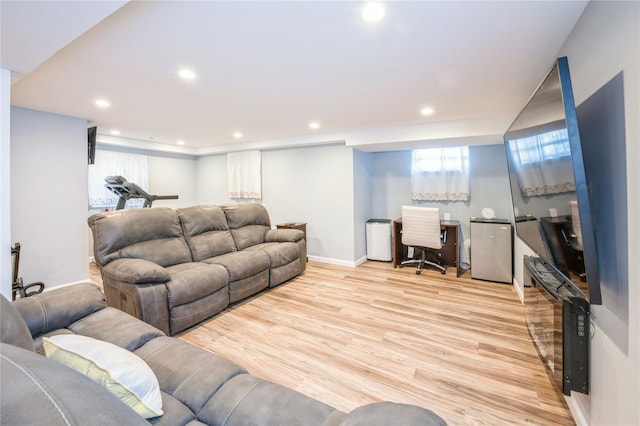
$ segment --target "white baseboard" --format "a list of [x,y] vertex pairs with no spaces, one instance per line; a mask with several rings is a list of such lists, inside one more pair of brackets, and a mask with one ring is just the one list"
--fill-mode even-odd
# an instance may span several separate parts
[[524,294],[522,288],[515,277],[513,277],[513,283],[512,283],[517,294],[522,304],[524,304]]
[[351,267],[355,268],[366,261],[366,256],[359,259],[355,261],[349,261],[338,259],[316,256],[308,255],[308,259],[316,262],[329,264],[341,266]]

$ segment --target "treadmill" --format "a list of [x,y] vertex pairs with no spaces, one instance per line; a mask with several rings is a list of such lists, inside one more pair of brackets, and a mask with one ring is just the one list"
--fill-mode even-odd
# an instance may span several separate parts
[[148,193],[135,183],[129,182],[122,176],[109,176],[105,178],[106,183],[104,186],[119,197],[119,199],[115,210],[125,209],[126,201],[132,199],[143,199],[144,203],[143,208],[147,208],[152,206],[153,201],[158,200],[178,199],[178,195],[153,195]]

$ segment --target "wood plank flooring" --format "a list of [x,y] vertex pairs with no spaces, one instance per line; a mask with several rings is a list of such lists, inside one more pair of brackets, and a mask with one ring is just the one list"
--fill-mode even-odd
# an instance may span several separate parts
[[[178,337],[236,362],[260,377],[290,387],[344,411],[349,411],[361,405],[384,400],[415,404],[435,411],[452,425],[574,425],[562,394],[552,385],[530,339],[524,323],[523,309],[512,286],[470,279],[469,271],[458,279],[451,267],[445,276],[434,270],[425,270],[419,277],[412,266],[394,270],[389,263],[369,261],[355,269],[310,261],[303,276],[232,306],[209,320],[182,333]],[[90,278],[101,285],[101,279],[96,267],[92,265]]]
[[435,411],[451,425],[574,425],[562,394],[553,387],[531,341],[524,324],[523,309],[512,286],[470,279],[468,273],[457,279],[453,267],[444,276],[433,269],[416,276],[413,266],[394,270],[389,263],[369,261],[356,268],[323,264],[310,261],[304,275],[233,306],[209,320],[182,333],[178,337],[236,362],[257,376],[290,387],[344,411],[349,411],[361,405],[384,400],[415,404]]

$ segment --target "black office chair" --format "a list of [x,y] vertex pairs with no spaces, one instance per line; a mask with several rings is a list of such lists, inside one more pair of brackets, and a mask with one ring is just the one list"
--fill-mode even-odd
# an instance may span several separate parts
[[416,247],[421,249],[421,259],[413,259],[401,262],[400,267],[409,264],[419,264],[415,274],[420,274],[425,264],[433,266],[439,269],[442,274],[446,274],[446,268],[442,266],[440,261],[431,261],[427,260],[427,253],[428,249],[437,250],[439,258],[441,255],[440,250],[446,242],[446,233],[441,230],[439,210],[438,208],[411,206],[402,206],[402,244],[407,246]]
[[18,295],[22,298],[28,297],[40,293],[44,290],[45,284],[41,282],[36,282],[24,285],[22,278],[18,277],[19,271],[20,248],[21,249],[20,243],[16,243],[11,249],[11,253],[13,258],[13,267],[12,290],[12,299],[15,300]]

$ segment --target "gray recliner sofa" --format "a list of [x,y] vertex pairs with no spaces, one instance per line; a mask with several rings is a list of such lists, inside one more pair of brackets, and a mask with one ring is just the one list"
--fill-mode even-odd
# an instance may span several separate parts
[[[11,303],[0,295],[0,369],[2,373],[0,419],[1,425],[136,425],[140,424],[171,425],[390,425],[445,425],[444,421],[433,412],[417,406],[386,402],[375,403],[357,408],[348,414],[290,389],[258,378],[232,362],[179,339],[168,337],[161,331],[119,310],[107,306],[102,291],[91,282],[56,289]],[[106,389],[79,372],[42,355],[43,338],[59,335],[80,335],[110,343],[133,353],[145,362],[156,377],[160,391],[163,414],[145,419]]]
[[302,273],[306,267],[306,243],[301,230],[285,229],[272,229],[269,216],[265,206],[258,204],[238,204],[218,206],[196,206],[175,210],[167,208],[131,209],[93,215],[87,220],[93,235],[94,257],[102,272],[104,291],[108,305],[122,310],[158,328],[167,334],[174,335],[225,309],[228,305],[280,284]]

